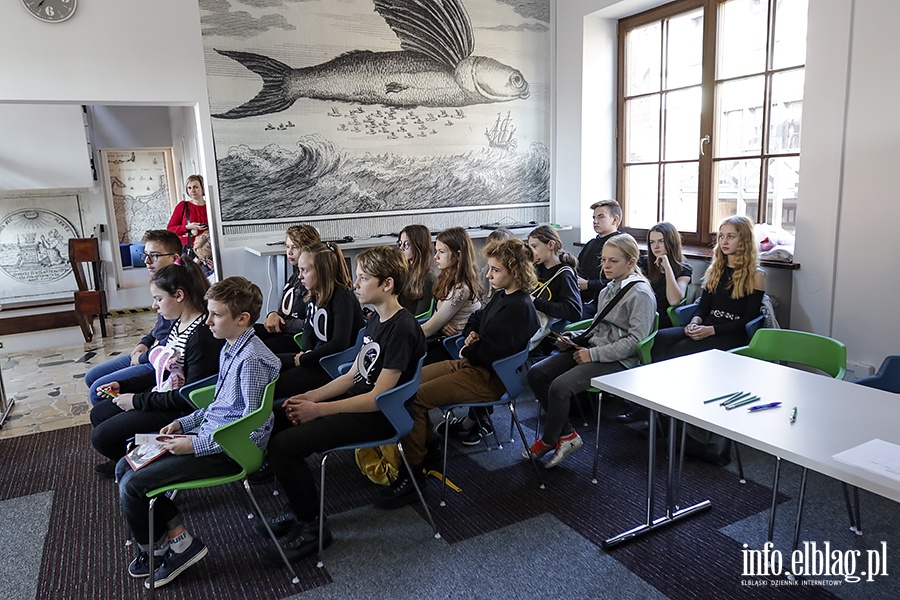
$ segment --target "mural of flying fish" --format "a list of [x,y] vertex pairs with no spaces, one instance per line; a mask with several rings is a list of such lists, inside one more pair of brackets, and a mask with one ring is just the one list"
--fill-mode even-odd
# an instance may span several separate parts
[[324,63],[309,67],[294,69],[270,57],[241,51],[215,50],[220,54],[235,60],[263,78],[263,88],[251,101],[213,117],[236,119],[273,113],[288,109],[300,97],[362,104],[407,107],[457,107],[529,98],[529,85],[519,71],[490,57],[473,56],[474,38],[471,22],[461,0],[374,0],[375,9],[385,20],[400,40],[401,51],[374,52],[367,50],[353,50]]

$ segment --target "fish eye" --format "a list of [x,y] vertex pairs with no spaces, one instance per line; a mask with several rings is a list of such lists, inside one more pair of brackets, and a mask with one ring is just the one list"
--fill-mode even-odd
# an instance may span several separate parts
[[524,79],[519,72],[515,72],[510,76],[510,81],[513,85],[517,87],[521,87],[524,83]]

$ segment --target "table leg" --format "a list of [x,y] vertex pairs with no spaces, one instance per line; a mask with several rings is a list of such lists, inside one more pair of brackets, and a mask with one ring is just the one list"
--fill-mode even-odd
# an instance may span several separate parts
[[777,502],[778,490],[780,478],[781,458],[776,455],[776,463],[774,477],[772,499],[769,522],[767,540],[771,544],[773,541],[773,537]]
[[602,544],[602,548],[606,550],[657,529],[676,522],[704,510],[711,508],[711,502],[706,500],[683,509],[675,509],[673,505],[672,478],[674,472],[675,454],[673,446],[674,442],[674,434],[669,436],[670,451],[668,458],[669,488],[667,495],[666,515],[655,519],[653,517],[653,497],[656,445],[656,411],[651,410],[649,417],[650,424],[648,446],[649,451],[647,497],[646,502],[646,522],[640,525],[606,540]]

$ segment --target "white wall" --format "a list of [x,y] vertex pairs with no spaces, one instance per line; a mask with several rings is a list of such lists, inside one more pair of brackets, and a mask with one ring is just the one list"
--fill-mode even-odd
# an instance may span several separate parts
[[172,146],[172,128],[169,109],[163,106],[120,106],[96,105],[91,107],[92,114],[92,126],[96,149],[168,147]]

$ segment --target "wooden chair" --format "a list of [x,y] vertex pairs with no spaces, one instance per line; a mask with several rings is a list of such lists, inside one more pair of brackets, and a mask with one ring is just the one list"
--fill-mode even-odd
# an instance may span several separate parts
[[[99,318],[102,337],[107,337],[105,317],[108,311],[106,295],[101,274],[101,263],[98,238],[69,238],[68,243],[68,254],[78,288],[74,293],[75,315],[86,343],[92,341],[94,335],[93,324],[93,318],[96,314]],[[90,287],[85,269],[85,263],[90,263],[93,276],[93,289]]]

